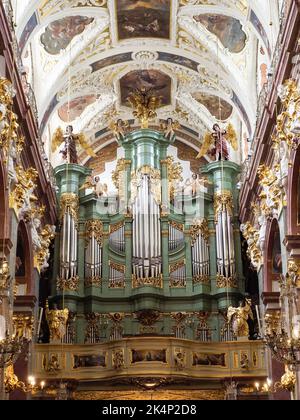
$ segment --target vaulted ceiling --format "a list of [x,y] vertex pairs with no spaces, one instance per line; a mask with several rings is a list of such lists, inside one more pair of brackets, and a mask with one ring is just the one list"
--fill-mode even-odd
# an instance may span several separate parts
[[[279,8],[277,0],[143,0],[26,0],[18,1],[12,0],[15,9],[17,34],[26,72],[36,94],[40,127],[46,147],[51,155],[50,139],[57,126],[64,126],[70,121],[77,132],[84,132],[97,152],[115,142],[107,127],[111,119],[119,118],[132,119],[132,114],[126,100],[131,90],[141,86],[152,87],[163,99],[163,105],[159,110],[159,118],[164,119],[170,116],[180,121],[182,128],[177,138],[195,151],[199,148],[201,137],[217,120],[232,121],[240,137],[242,149],[244,139],[251,137],[255,126],[257,99],[261,86],[266,80],[267,69],[270,65],[279,27]],[[239,160],[243,155],[243,150],[239,150]]]

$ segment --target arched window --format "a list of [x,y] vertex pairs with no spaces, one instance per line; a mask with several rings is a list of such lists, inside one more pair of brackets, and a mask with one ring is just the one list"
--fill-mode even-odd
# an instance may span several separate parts
[[269,225],[267,231],[266,252],[264,276],[264,284],[265,292],[275,292],[279,291],[279,281],[280,277],[283,273],[282,268],[282,264],[281,241],[279,225],[277,219],[273,219]]

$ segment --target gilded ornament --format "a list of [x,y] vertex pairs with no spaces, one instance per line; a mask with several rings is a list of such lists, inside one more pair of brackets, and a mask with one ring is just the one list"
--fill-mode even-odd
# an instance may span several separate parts
[[226,277],[218,273],[217,276],[216,281],[217,279],[217,288],[238,288],[237,279],[236,277]]
[[78,221],[79,203],[79,198],[77,194],[71,193],[65,193],[61,195],[60,204],[60,221],[62,222],[63,218],[66,213],[70,213],[74,220],[77,225]]
[[60,342],[64,337],[66,333],[67,322],[68,320],[69,314],[69,310],[67,309],[58,310],[57,308],[51,310],[49,309],[48,300],[46,303],[46,311],[45,309],[46,318],[49,328],[50,334],[50,338],[51,342]]
[[62,279],[58,277],[56,283],[57,291],[67,291],[78,292],[79,288],[79,276],[75,276],[68,279]]
[[228,308],[227,315],[228,322],[232,325],[232,329],[236,337],[249,337],[249,332],[248,319],[254,320],[253,313],[252,314],[251,303],[252,305],[251,299],[245,299],[245,305],[242,304],[237,308],[231,306]]
[[103,223],[99,220],[89,220],[86,222],[85,229],[87,242],[88,240],[94,237],[99,245],[102,246],[103,242]]
[[162,289],[163,287],[163,278],[162,273],[160,276],[156,277],[143,278],[139,278],[135,275],[132,275],[132,288],[149,287],[159,288]]
[[193,281],[194,285],[198,284],[209,285],[210,283],[210,276],[208,275],[202,275],[198,274],[193,276]]
[[254,268],[259,268],[262,262],[262,252],[260,248],[259,240],[260,238],[260,234],[258,230],[253,227],[249,221],[242,225],[241,226],[241,231],[248,244],[248,248],[247,253],[250,259],[252,264]]
[[25,313],[14,313],[12,318],[13,322],[14,335],[19,339],[24,338],[29,341],[31,341],[33,336],[34,326],[34,320],[33,316],[24,314]]
[[205,219],[199,220],[195,220],[192,225],[190,231],[191,241],[191,245],[193,246],[199,236],[202,235],[203,239],[208,243],[209,239],[209,228],[207,219],[203,218]]
[[221,192],[217,192],[214,196],[214,207],[215,221],[217,224],[218,220],[218,216],[223,212],[227,212],[232,218],[233,214],[233,209],[234,209],[232,192],[230,191],[219,191]]
[[157,117],[157,113],[156,111],[160,106],[163,98],[154,96],[152,89],[146,89],[144,88],[140,90],[137,90],[129,95],[128,100],[129,104],[131,105],[134,110],[133,113],[134,117],[138,119],[141,125],[141,129],[149,129],[149,121]]

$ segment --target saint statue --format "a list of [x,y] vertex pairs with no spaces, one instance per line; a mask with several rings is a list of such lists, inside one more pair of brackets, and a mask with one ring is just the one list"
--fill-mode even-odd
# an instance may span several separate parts
[[50,332],[50,336],[51,342],[60,342],[63,337],[65,336],[66,332],[66,328],[69,315],[69,311],[68,309],[58,310],[56,306],[51,311],[49,308],[48,301],[46,304],[46,309],[45,313]]
[[231,306],[228,308],[227,317],[228,321],[232,326],[235,337],[249,337],[249,327],[247,322],[249,318],[253,320],[254,319],[253,314],[251,307],[251,299],[245,299],[245,305],[241,302],[239,307],[235,308]]
[[229,160],[229,155],[228,142],[232,147],[236,152],[238,149],[237,136],[233,127],[232,124],[228,124],[226,130],[220,128],[219,124],[214,124],[212,133],[207,133],[204,137],[202,147],[197,157],[199,159],[204,156],[208,153],[218,161],[224,160],[227,161]]
[[64,160],[69,164],[78,164],[78,160],[77,147],[80,146],[85,150],[87,154],[93,157],[97,156],[88,144],[84,134],[80,133],[81,134],[74,134],[73,128],[70,124],[66,129],[65,134],[60,127],[55,131],[52,141],[52,153],[54,153],[61,144],[64,143],[64,147],[60,152],[62,155]]

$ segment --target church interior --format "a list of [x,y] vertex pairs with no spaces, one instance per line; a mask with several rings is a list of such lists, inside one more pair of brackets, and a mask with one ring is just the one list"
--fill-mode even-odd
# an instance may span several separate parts
[[300,400],[300,3],[295,0],[0,0],[0,400]]

